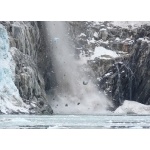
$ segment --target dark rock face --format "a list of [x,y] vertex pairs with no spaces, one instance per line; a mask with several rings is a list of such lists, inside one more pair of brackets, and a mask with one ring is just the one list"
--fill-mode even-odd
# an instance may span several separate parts
[[[44,47],[42,50],[41,49],[41,41],[40,30],[38,26],[38,22],[18,22],[12,21],[14,22],[1,22],[8,32],[10,44],[10,51],[14,60],[16,65],[15,72],[15,84],[19,91],[21,97],[24,102],[28,105],[30,105],[29,110],[30,113],[39,114],[51,114],[52,110],[48,103],[48,101],[46,97],[45,88],[45,82],[43,78],[43,74],[42,74],[40,69],[38,68],[38,64],[40,64],[39,66],[44,66],[43,68],[46,66],[42,63],[41,59],[46,59],[46,54],[45,56],[41,55],[41,51],[44,53],[45,51]],[[43,104],[44,105],[39,105],[39,104],[42,100]]]
[[150,82],[149,75],[150,69],[149,71],[150,47],[150,25],[143,25],[139,27],[134,27],[130,26],[126,27],[121,27],[113,25],[111,22],[97,22],[99,23],[91,22],[74,22],[70,25],[72,25],[72,32],[76,41],[76,45],[75,46],[77,51],[83,52],[88,56],[89,56],[93,53],[96,46],[101,46],[121,54],[119,58],[111,59],[105,59],[95,58],[94,61],[88,61],[93,70],[95,74],[95,78],[99,79],[98,80],[98,87],[103,90],[108,97],[113,101],[116,107],[122,104],[125,99],[136,101],[145,104],[150,104]]
[[136,29],[137,30],[135,34],[133,34],[134,43],[133,44],[131,49],[130,50],[130,55],[126,59],[122,59],[122,61],[120,62],[115,63],[107,70],[106,74],[103,75],[101,80],[99,84],[102,89],[109,95],[116,105],[117,106],[118,106],[123,103],[125,99],[136,101],[145,104],[150,104],[149,98],[150,96],[150,90],[149,71],[150,47],[149,32],[150,30],[148,24],[143,26]]
[[[150,43],[149,39],[145,41],[137,41],[141,43],[136,43],[139,45],[137,46],[136,44],[136,47],[131,57],[130,61],[130,65],[133,71],[135,78],[133,84],[133,100],[135,100],[144,104],[150,104],[150,80],[149,76],[150,70],[149,64],[150,66]],[[145,31],[142,35],[146,35],[146,33],[147,31],[145,27],[144,30],[145,28],[144,32]]]
[[112,99],[116,107],[123,103],[123,100],[127,99],[132,100],[132,84],[134,77],[134,76],[131,69],[130,70],[128,61],[130,60],[128,60],[121,62],[117,62],[113,64],[103,76],[101,76],[101,79],[99,83],[100,88],[102,89],[107,93],[108,97]]
[[[101,46],[107,49],[117,52],[121,56],[115,59],[108,56],[105,56],[106,59],[100,58],[96,58],[93,60],[88,61],[89,64],[93,71],[95,75],[94,79],[98,79],[97,82],[98,88],[103,90],[108,97],[114,101],[115,105],[119,106],[122,102],[125,96],[123,95],[128,95],[129,92],[128,87],[129,87],[128,83],[130,79],[125,77],[130,74],[131,74],[131,72],[129,68],[128,63],[130,55],[128,54],[132,51],[134,40],[135,39],[131,37],[133,34],[131,29],[125,29],[117,26],[113,26],[110,22],[97,22],[99,23],[91,22],[72,22],[71,25],[71,34],[73,37],[77,54],[81,54],[86,56],[88,57],[92,55],[93,55],[95,47],[97,47]],[[122,85],[127,83],[126,87]],[[121,79],[125,78],[123,81]],[[125,74],[122,73],[125,72]],[[129,99],[130,95],[128,98]]]

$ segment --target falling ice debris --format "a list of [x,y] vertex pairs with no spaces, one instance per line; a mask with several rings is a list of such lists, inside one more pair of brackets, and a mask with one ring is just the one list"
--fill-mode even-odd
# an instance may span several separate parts
[[57,43],[59,39],[60,38],[54,38],[54,42]]
[[88,81],[83,81],[83,85],[87,85],[88,83]]

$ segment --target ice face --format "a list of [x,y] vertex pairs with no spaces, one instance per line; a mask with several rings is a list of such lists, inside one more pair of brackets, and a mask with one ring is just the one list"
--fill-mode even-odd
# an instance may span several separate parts
[[9,50],[9,42],[7,32],[3,25],[0,24],[0,109],[2,113],[20,112],[26,112],[27,114],[27,109],[25,108],[25,104],[23,103],[18,91],[18,90],[15,85],[13,80],[15,75],[16,74],[13,74],[14,71],[12,70],[15,70],[15,65],[13,62],[13,60]]

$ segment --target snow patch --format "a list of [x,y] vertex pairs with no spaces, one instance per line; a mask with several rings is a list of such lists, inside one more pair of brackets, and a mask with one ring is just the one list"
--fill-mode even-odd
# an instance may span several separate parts
[[116,26],[125,27],[123,28],[128,28],[129,24],[130,26],[131,24],[132,28],[140,27],[142,25],[146,24],[150,25],[150,21],[113,21],[112,24]]
[[121,40],[118,36],[115,40],[116,41],[120,41]]
[[97,42],[96,41],[93,37],[91,40],[87,40],[88,44],[90,45],[92,42],[93,44]]
[[102,38],[99,42],[102,44],[107,44],[105,45],[109,44],[109,43],[108,39],[107,41],[103,41]]
[[107,73],[103,76],[106,77],[107,77],[113,74],[112,72],[108,73]]
[[85,37],[87,36],[83,33],[82,33],[78,36],[81,37]]
[[104,28],[100,29],[100,31],[107,31],[105,30],[107,29]]
[[98,38],[99,37],[97,31],[96,33],[95,31],[93,36],[96,38]]
[[97,57],[103,59],[109,59],[119,57],[119,56],[115,51],[109,50],[105,48],[100,46],[101,47],[96,47],[94,53],[91,57],[90,59],[93,60]]
[[137,41],[142,41],[143,42],[150,43],[150,41],[146,38],[138,38]]
[[100,22],[98,21],[94,21],[94,23],[92,24],[96,25],[100,25]]

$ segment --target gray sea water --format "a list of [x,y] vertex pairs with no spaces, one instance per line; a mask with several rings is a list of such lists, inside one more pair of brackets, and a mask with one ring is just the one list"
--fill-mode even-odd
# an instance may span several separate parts
[[137,115],[126,115],[122,116],[114,115],[68,115],[54,115],[50,116],[46,115],[40,116],[42,115],[0,115],[0,128],[3,129],[133,129],[150,128],[150,116],[146,115]]

